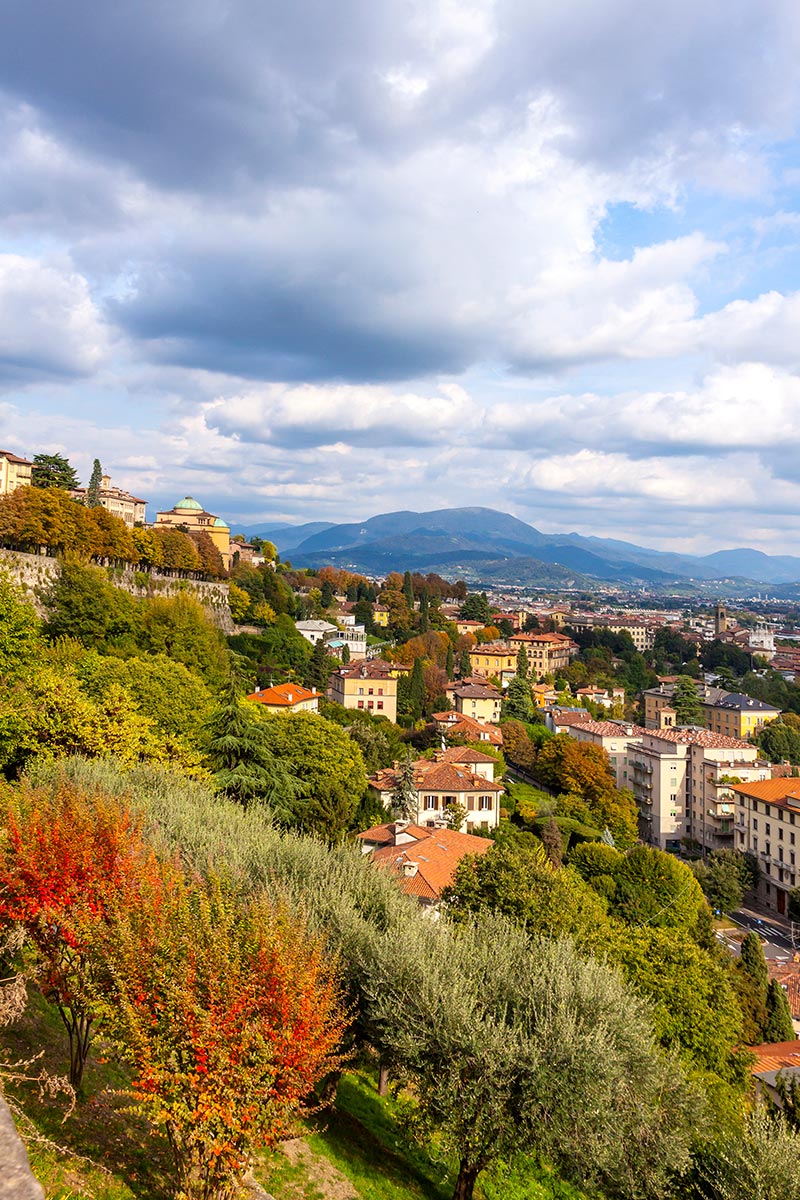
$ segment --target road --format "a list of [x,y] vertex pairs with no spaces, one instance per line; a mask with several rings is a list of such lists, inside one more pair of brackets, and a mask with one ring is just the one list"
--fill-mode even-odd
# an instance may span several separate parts
[[[731,914],[731,919],[744,930],[754,930],[762,940],[765,958],[771,961],[790,961],[795,951],[785,928],[767,917],[759,917],[756,913],[746,910],[738,910]],[[717,935],[732,949],[738,950],[738,942],[723,930]]]

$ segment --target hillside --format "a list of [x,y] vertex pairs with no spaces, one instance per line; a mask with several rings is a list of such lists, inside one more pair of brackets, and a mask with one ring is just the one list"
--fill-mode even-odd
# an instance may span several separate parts
[[568,534],[546,534],[511,515],[478,506],[422,512],[402,511],[378,515],[363,522],[322,527],[300,526],[292,530],[274,529],[272,538],[282,555],[290,552],[294,566],[332,565],[375,574],[405,568],[421,571],[457,572],[473,579],[528,582],[534,585],[588,586],[592,581],[637,586],[651,586],[732,580],[749,581],[756,585],[788,585],[800,580],[800,557],[772,556],[747,548],[718,551],[703,557],[657,551],[619,540]]

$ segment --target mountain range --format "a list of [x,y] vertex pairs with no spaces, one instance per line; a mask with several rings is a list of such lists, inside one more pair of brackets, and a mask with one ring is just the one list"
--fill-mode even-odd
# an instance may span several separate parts
[[657,588],[677,584],[750,582],[774,587],[776,595],[800,580],[800,557],[774,556],[749,548],[723,550],[703,556],[656,551],[624,541],[569,534],[546,534],[510,515],[480,506],[421,512],[402,511],[378,515],[360,523],[330,524],[318,521],[294,527],[285,523],[242,527],[239,532],[268,538],[296,566],[334,565],[377,576],[392,570],[433,571],[493,583],[524,583],[541,586],[587,587],[602,583]]

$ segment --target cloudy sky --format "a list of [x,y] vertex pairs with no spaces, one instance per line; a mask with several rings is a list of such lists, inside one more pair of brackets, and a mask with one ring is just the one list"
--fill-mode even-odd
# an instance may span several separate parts
[[574,530],[701,552],[735,544],[800,553],[800,154],[800,5],[794,0],[401,0],[90,0],[8,0],[0,49],[0,445],[20,453],[66,452],[85,480],[97,455],[116,481],[162,507],[189,493],[236,522],[360,519],[392,509],[480,504],[507,510],[547,531]]

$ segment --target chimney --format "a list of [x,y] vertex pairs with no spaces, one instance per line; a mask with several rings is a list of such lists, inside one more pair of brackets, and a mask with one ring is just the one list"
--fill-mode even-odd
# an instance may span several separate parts
[[255,692],[256,694],[260,693],[261,689],[260,685],[256,684],[255,688]]
[[403,876],[407,878],[412,878],[418,873],[418,863],[409,861],[403,861],[401,865],[402,867]]

